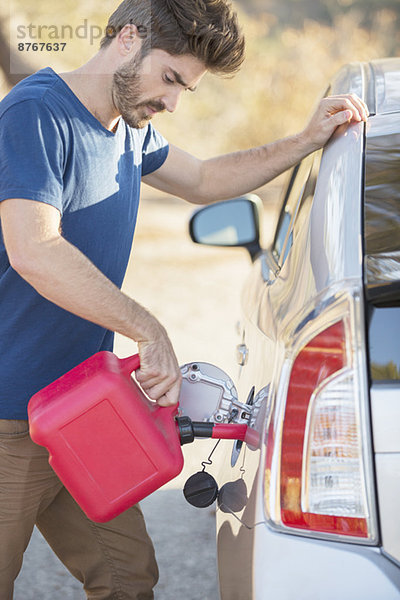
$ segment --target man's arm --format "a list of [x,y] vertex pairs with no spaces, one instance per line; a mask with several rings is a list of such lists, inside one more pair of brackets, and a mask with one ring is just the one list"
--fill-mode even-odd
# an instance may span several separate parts
[[124,294],[89,261],[79,250],[64,239],[60,233],[60,215],[57,209],[46,204],[24,199],[9,199],[0,203],[0,218],[6,248],[11,266],[42,296],[66,310],[108,329],[125,335],[138,343],[141,362],[141,367],[136,376],[146,393],[161,405],[175,404],[179,400],[180,371],[169,339],[163,327],[148,311]]
[[302,160],[306,156],[326,144],[338,126],[349,122],[366,120],[368,115],[366,106],[357,96],[343,96],[329,97],[322,100],[306,128],[301,133],[270,144],[213,158],[203,161],[171,145],[169,154],[162,167],[150,175],[143,178],[144,182],[156,188],[198,204],[206,204],[213,201],[227,199],[247,193],[267,183]]

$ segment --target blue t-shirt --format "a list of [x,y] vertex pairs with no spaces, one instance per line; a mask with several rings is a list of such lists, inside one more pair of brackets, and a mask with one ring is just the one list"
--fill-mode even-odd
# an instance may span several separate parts
[[[10,198],[21,198],[47,203],[57,208],[61,214],[62,235],[85,254],[107,277],[120,287],[128,264],[138,208],[141,177],[154,171],[162,165],[168,154],[168,143],[150,124],[142,129],[132,129],[121,119],[115,134],[109,131],[89,112],[63,80],[49,67],[20,82],[0,103],[0,201]],[[0,419],[27,419],[27,402],[33,394],[97,351],[113,349],[113,333],[62,309],[42,297],[11,268],[0,233]]]

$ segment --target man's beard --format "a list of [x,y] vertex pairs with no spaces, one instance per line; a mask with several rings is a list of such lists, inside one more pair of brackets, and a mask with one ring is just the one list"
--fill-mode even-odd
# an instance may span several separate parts
[[165,106],[162,102],[155,100],[140,101],[141,94],[139,68],[142,62],[142,56],[138,59],[135,59],[117,69],[113,76],[112,97],[115,107],[129,126],[135,128],[142,128],[146,126],[152,117],[146,110],[149,107],[158,112],[165,110]]

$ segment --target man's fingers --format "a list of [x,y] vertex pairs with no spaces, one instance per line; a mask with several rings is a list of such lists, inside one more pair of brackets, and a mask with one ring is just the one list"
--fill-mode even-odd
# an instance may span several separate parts
[[178,363],[171,343],[165,330],[157,320],[153,318],[149,339],[138,342],[141,367],[136,373],[136,379],[150,399],[154,400],[163,406],[172,405],[178,403],[182,377]]
[[137,380],[143,388],[143,389],[147,388],[151,388],[161,383],[165,379],[165,375],[160,372],[152,374],[146,374],[140,370],[136,370],[135,376]]
[[[179,399],[179,395],[182,377],[179,366],[175,365],[175,361],[165,362],[161,367],[161,359],[157,365],[152,365],[146,366],[136,371],[135,376],[139,384],[150,399],[155,401],[164,406],[177,403]],[[160,399],[164,399],[164,403],[160,403]]]
[[357,121],[366,120],[368,117],[368,109],[364,102],[359,97],[354,94],[338,96],[332,96],[324,99],[326,109],[329,113],[334,114],[348,109],[351,113],[351,118]]
[[179,397],[180,395],[178,391],[177,395],[174,391],[173,393],[169,393],[163,396],[157,400],[157,404],[160,406],[165,407],[172,406],[176,405],[179,401]]
[[351,94],[350,96],[351,100],[353,103],[357,108],[363,120],[367,120],[369,115],[369,111],[367,105],[356,94]]
[[155,401],[161,406],[168,406],[173,405],[178,403],[180,394],[181,381],[175,382],[172,386],[166,383],[165,379],[161,384],[156,385],[150,388],[143,387],[144,391],[148,395],[150,399]]
[[336,127],[337,127],[345,123],[348,123],[353,118],[353,114],[351,110],[346,110],[344,111],[338,112],[332,116],[332,119]]
[[368,117],[368,109],[364,102],[357,96],[353,94],[329,96],[321,100],[308,125],[303,133],[311,151],[324,146],[331,137],[337,127],[345,123],[366,121]]
[[347,111],[349,114],[349,119],[347,120],[353,119],[357,121],[361,121],[362,117],[357,107],[351,102],[349,98],[345,97],[343,98],[329,98],[326,108],[330,115],[336,115],[337,113]]
[[144,390],[149,390],[163,384],[167,390],[170,388],[181,380],[181,375],[179,367],[172,364],[161,369],[140,369],[136,371],[135,376],[138,381]]

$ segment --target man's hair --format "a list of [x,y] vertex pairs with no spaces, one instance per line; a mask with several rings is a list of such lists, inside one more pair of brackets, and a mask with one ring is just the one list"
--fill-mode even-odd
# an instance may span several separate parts
[[143,56],[152,49],[161,49],[172,55],[191,54],[202,62],[208,70],[215,73],[231,75],[238,71],[244,59],[244,37],[239,27],[236,13],[232,9],[228,0],[124,0],[110,17],[105,36],[101,41],[101,49],[106,48],[118,34],[126,24],[134,24],[143,40],[142,52]]

